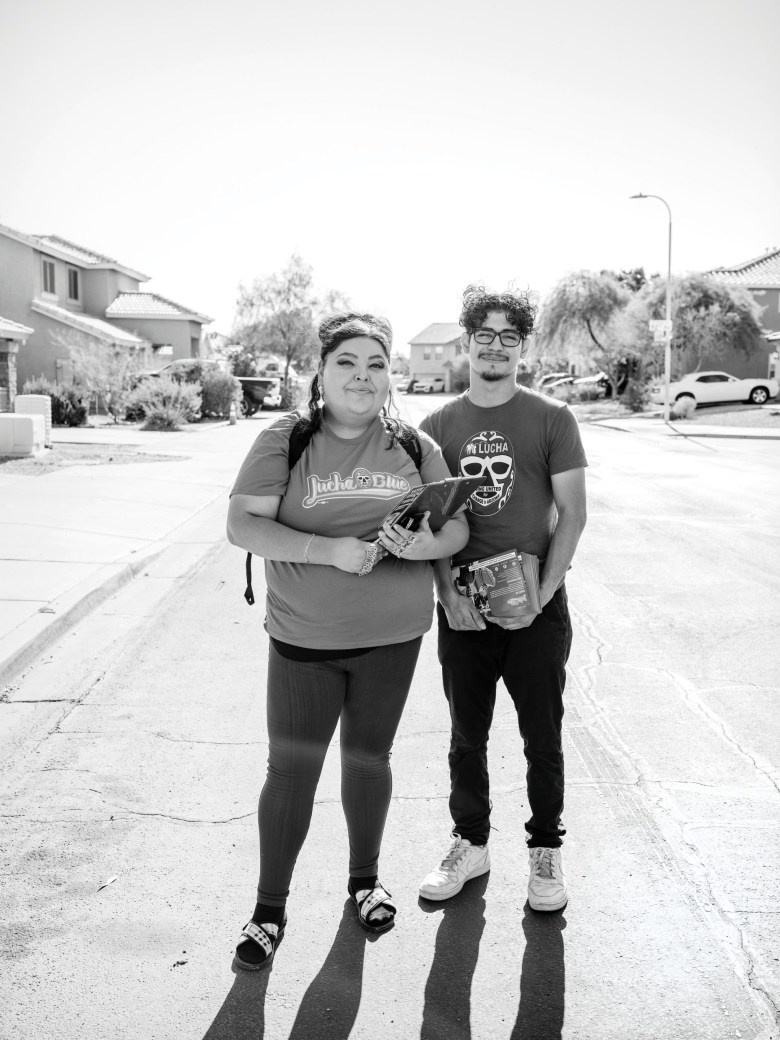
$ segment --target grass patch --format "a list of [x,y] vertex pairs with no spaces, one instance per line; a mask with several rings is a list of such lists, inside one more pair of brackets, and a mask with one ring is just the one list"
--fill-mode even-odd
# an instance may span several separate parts
[[62,443],[55,443],[53,447],[35,457],[18,458],[0,455],[0,475],[13,475],[38,476],[71,466],[86,465],[123,465],[137,463],[158,462],[181,460],[181,456],[174,456],[142,452],[129,445],[93,445]]

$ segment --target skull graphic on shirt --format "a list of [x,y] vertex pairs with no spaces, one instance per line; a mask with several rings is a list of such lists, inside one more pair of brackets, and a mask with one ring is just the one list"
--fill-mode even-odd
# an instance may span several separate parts
[[499,512],[510,498],[513,489],[515,477],[514,457],[511,443],[506,436],[497,431],[484,431],[469,438],[461,448],[459,465],[461,476],[482,476],[485,481],[472,495],[468,503],[468,508],[481,515],[493,515]]

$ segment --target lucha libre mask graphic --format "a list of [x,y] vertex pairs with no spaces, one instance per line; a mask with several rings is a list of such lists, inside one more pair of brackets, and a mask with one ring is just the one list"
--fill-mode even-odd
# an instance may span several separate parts
[[502,433],[495,431],[488,431],[473,436],[463,446],[460,453],[460,475],[469,477],[483,476],[484,482],[472,495],[468,503],[469,509],[481,515],[493,515],[499,512],[507,502],[512,492],[514,483],[514,461],[511,444]]
[[361,467],[354,470],[353,477],[360,488],[370,488],[372,484],[372,474],[366,469]]

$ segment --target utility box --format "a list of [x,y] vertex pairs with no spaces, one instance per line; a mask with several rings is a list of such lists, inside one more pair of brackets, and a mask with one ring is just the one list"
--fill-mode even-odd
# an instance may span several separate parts
[[0,456],[21,457],[34,456],[45,450],[45,420],[44,415],[7,413],[0,413]]
[[45,447],[51,448],[52,444],[51,434],[52,430],[52,416],[51,397],[45,394],[39,395],[22,395],[16,394],[14,401],[14,412],[18,414],[43,416],[45,423]]

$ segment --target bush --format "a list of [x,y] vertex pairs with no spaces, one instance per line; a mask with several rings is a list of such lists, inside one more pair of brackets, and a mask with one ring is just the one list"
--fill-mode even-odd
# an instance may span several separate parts
[[[128,413],[147,418],[145,429],[176,430],[181,423],[197,421],[200,415],[201,397],[198,386],[189,383],[179,382],[167,376],[145,378],[129,395],[127,401]],[[156,425],[148,425],[153,420]]]
[[230,414],[230,404],[234,402],[239,413],[242,390],[240,381],[233,376],[219,371],[208,371],[203,375],[201,389],[201,416],[226,417]]
[[579,386],[572,386],[572,398],[577,401],[582,402],[588,402],[602,399],[604,396],[604,392],[603,388],[595,384],[586,384]]
[[625,389],[621,395],[621,402],[625,404],[631,412],[639,412],[643,411],[650,401],[650,387],[646,382],[633,379],[629,379]]
[[674,419],[689,419],[696,409],[696,404],[695,399],[685,396],[672,403],[670,410],[670,417]]
[[45,395],[50,396],[52,403],[52,424],[56,426],[79,427],[87,420],[87,409],[79,392],[75,387],[65,387],[55,382],[51,382],[42,375],[26,381],[23,387],[23,394]]

